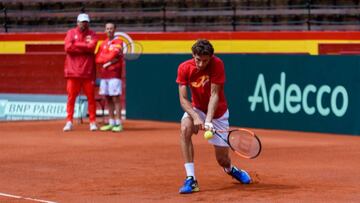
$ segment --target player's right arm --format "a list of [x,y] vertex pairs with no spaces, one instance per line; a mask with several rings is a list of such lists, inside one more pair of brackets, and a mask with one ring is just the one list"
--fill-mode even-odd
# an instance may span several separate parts
[[66,34],[65,41],[64,39],[64,44],[65,52],[69,53],[73,53],[73,48],[74,50],[73,43],[74,39],[73,39],[74,37],[72,32],[71,31],[70,29]]
[[70,54],[83,53],[84,51],[75,46],[76,41],[75,38],[76,33],[72,30],[69,30],[66,35],[64,43],[65,45],[65,52]]
[[187,92],[187,86],[182,84],[179,84],[179,94],[180,104],[184,111],[188,113],[191,117],[193,120],[194,128],[195,126],[194,133],[197,133],[199,129],[203,129],[204,127],[203,121],[201,120],[199,116],[194,110],[191,103],[188,99]]
[[97,42],[97,38],[95,34],[89,35],[90,36],[90,40],[82,41],[84,42],[75,40],[75,33],[71,30],[69,30],[66,35],[65,40],[65,52],[70,53],[93,53],[95,50]]
[[116,47],[111,50],[109,50],[103,49],[104,43],[105,42],[103,42],[100,47],[96,56],[96,63],[100,64],[104,64],[108,63],[109,65],[114,64],[118,62],[122,56],[122,50],[119,44],[118,49],[115,44],[115,46]]
[[100,45],[98,50],[96,54],[95,61],[97,64],[102,64],[106,62],[104,58],[102,52],[103,54],[103,43],[100,44],[102,45]]
[[119,55],[119,51],[117,51],[105,52],[104,49],[100,49],[98,53],[96,59],[96,63],[102,64],[108,62],[116,63],[117,62],[120,60],[121,55]]

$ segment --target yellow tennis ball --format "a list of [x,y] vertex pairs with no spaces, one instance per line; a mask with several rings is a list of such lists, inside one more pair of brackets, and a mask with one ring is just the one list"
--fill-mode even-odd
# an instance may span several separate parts
[[206,131],[204,134],[204,138],[208,140],[212,138],[213,137],[213,133],[210,131]]

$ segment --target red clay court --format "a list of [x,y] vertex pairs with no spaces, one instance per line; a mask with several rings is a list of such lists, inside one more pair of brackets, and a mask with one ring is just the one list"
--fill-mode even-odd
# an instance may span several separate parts
[[104,132],[89,132],[87,123],[75,125],[75,130],[67,133],[62,132],[64,121],[32,121],[0,122],[0,202],[248,202],[358,202],[360,198],[360,138],[356,136],[336,135],[255,129],[263,144],[262,154],[256,160],[247,160],[233,156],[233,163],[249,171],[255,182],[250,185],[241,185],[227,175],[217,166],[212,146],[207,143],[200,134],[194,137],[195,150],[195,169],[201,191],[190,195],[179,195],[178,190],[183,182],[185,175],[179,144],[179,124],[148,121],[127,120],[124,125],[125,131],[120,133]]

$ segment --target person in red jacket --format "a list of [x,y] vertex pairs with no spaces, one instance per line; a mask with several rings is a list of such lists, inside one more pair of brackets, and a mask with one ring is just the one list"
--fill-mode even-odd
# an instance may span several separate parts
[[82,13],[77,16],[77,27],[69,30],[66,35],[65,40],[65,49],[66,55],[64,67],[64,72],[67,82],[67,86],[66,88],[68,97],[67,102],[67,114],[66,123],[62,131],[70,131],[73,127],[72,121],[73,121],[74,108],[75,100],[82,88],[88,100],[88,108],[90,124],[90,130],[93,131],[97,130],[96,121],[95,85],[96,74],[95,59],[95,55],[94,53],[98,40],[95,32],[89,29],[89,24],[90,20],[88,14]]
[[109,131],[118,132],[122,131],[121,115],[121,111],[120,96],[122,92],[122,83],[121,78],[122,68],[124,63],[123,58],[123,41],[120,39],[114,36],[116,30],[116,26],[113,22],[108,22],[105,26],[105,32],[108,38],[100,45],[98,52],[96,56],[96,63],[101,65],[100,76],[101,74],[100,88],[99,95],[105,95],[107,100],[109,111],[109,121],[108,125],[102,126],[99,130],[105,131]]

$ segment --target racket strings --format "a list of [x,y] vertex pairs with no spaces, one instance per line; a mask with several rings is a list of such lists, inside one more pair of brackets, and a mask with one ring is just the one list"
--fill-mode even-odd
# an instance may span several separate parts
[[143,48],[141,44],[137,42],[131,42],[133,43],[126,44],[125,48],[124,46],[124,51],[125,59],[129,60],[133,60],[138,59],[143,52]]
[[261,148],[260,142],[257,139],[255,135],[250,132],[246,131],[239,130],[235,131],[234,131],[229,134],[229,143],[232,149],[239,154],[247,158],[253,158],[257,156],[260,152]]

